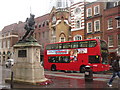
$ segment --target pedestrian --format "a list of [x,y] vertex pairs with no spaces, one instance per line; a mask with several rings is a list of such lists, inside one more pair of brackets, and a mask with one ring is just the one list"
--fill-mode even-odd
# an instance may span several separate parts
[[112,87],[112,83],[115,77],[118,76],[120,80],[120,57],[117,56],[116,60],[113,61],[112,66],[113,70],[113,74],[111,78],[107,84],[108,86]]

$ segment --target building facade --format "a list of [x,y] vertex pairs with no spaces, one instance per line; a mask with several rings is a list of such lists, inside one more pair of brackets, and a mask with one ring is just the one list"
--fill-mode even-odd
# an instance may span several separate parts
[[56,4],[57,6],[52,8],[51,12],[50,13],[49,28],[50,28],[49,37],[51,43],[58,42],[70,41],[71,39],[71,31],[70,20],[70,16],[69,9],[66,3],[68,3],[63,1],[59,2],[59,0],[56,2]]
[[[13,58],[14,51],[13,50],[13,46],[20,40],[21,40],[26,31],[24,28],[25,24],[25,22],[18,21],[20,22],[13,24],[12,24],[4,27],[0,33],[0,64],[4,64],[7,59],[12,58]],[[45,44],[48,43],[49,43],[49,36],[48,38],[49,34],[49,14],[48,14],[35,18],[35,28],[33,36],[34,36],[34,37],[38,42],[41,46],[41,59],[43,59],[44,47]]]
[[45,14],[45,15],[35,18],[35,25],[34,36],[33,34],[34,37],[41,46],[40,52],[41,58],[42,61],[44,53],[44,48],[45,44],[49,43],[50,42],[49,39],[49,29],[50,31],[49,26],[49,14]]
[[[41,61],[43,58],[44,52],[44,48],[45,44],[49,43],[60,42],[75,40],[92,39],[92,38],[101,39],[105,40],[108,44],[110,55],[110,59],[114,59],[119,52],[120,54],[120,20],[116,20],[115,17],[120,16],[120,1],[112,2],[91,2],[93,3],[83,2],[75,3],[70,6],[70,9],[68,6],[68,0],[55,0],[55,4],[52,9],[50,13],[39,17],[35,18],[35,27],[34,36],[35,38],[41,46]],[[26,32],[24,28],[25,22],[19,22],[17,25],[17,23],[9,25],[4,27],[0,34],[0,61],[1,65],[6,60],[9,58],[12,58],[13,50],[13,46],[16,42],[22,38],[25,33]]]
[[104,3],[102,2],[93,2],[91,3],[86,4],[86,20],[85,18],[86,22],[85,20],[86,24],[85,35],[86,39],[93,39],[94,38],[99,39],[103,39],[103,30],[104,32],[103,25],[103,20],[102,19],[104,7],[103,9],[104,5]]
[[1,64],[5,63],[6,60],[12,58],[13,58],[14,51],[13,50],[13,45],[16,44],[17,40],[18,42],[18,35],[16,31],[17,29],[17,23],[13,24],[10,25],[6,26],[5,26],[1,32],[0,45],[0,62],[1,60],[0,64]]
[[116,56],[119,52],[120,54],[120,20],[118,20],[114,19],[118,16],[120,16],[120,0],[119,2],[117,1],[115,2],[109,2],[105,3],[104,13],[103,18],[104,22],[103,20],[104,24],[104,27],[103,25],[104,29],[104,37],[103,35],[104,39],[108,42],[108,44],[110,55],[110,59],[115,59]]
[[84,37],[85,31],[85,13],[84,9],[85,3],[84,2],[80,2],[78,3],[72,4],[70,8],[71,18],[71,28],[73,40],[82,40],[86,37]]

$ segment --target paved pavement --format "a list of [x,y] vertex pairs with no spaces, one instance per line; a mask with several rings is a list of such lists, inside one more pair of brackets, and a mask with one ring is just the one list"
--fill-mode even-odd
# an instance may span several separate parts
[[[48,85],[41,85],[37,86],[33,85],[21,84],[14,83],[13,85],[14,89],[11,90],[27,89],[25,88],[29,89],[27,88],[32,89],[32,88],[37,89],[50,89],[52,90],[53,88],[56,89],[60,88],[61,89],[69,88],[70,89],[74,89],[72,90],[81,88],[84,89],[94,89],[94,88],[98,90],[101,89],[107,89],[111,90],[112,89],[116,90],[120,90],[120,82],[118,78],[118,76],[113,82],[113,87],[108,87],[106,83],[108,82],[112,74],[111,73],[109,74],[93,74],[93,80],[92,82],[88,82],[84,80],[84,74],[82,73],[68,73],[57,71],[53,72],[49,71],[45,71],[45,74],[46,78],[50,79],[51,81],[52,79],[52,83]],[[10,77],[10,71],[11,73],[10,69],[8,69],[2,68],[0,65],[0,87],[1,87],[0,89],[7,86],[8,87],[10,88],[10,85],[5,83],[4,82],[4,78],[9,77]]]
[[9,77],[7,73],[9,72],[3,68],[5,67],[0,65],[0,89],[4,89],[2,88],[6,89],[10,89],[10,84],[5,83],[5,78],[8,77]]
[[105,90],[103,89],[115,90],[119,90],[120,88],[120,84],[118,80],[120,79],[116,78],[113,82],[113,87],[108,87],[106,83],[107,83],[111,76],[112,75],[98,74],[94,74],[94,77],[92,82],[86,82],[84,79],[84,74],[76,73],[71,73],[57,72],[45,71],[45,74],[46,78],[50,79],[51,81],[52,79],[52,83],[48,85],[44,85],[36,86],[32,85],[18,84],[15,83],[14,86],[15,90],[17,90],[19,87],[19,89],[28,88],[37,88],[35,89],[43,88],[41,89],[45,88],[48,89],[48,88],[50,89],[55,88],[53,89],[57,88],[55,89],[60,88],[67,88],[72,89],[70,88],[75,89],[81,88],[84,89],[91,89],[89,88],[100,90],[98,89],[102,89]]
[[[112,75],[104,74],[93,74],[93,82],[86,82],[84,79],[84,74],[78,73],[69,73],[57,72],[53,72],[51,73],[50,71],[46,71],[48,72],[45,72],[46,77],[53,79],[53,76],[56,80],[56,78],[59,79],[69,79],[67,80],[71,81],[71,88],[109,88],[106,83],[108,82],[111,76]],[[116,78],[113,82],[113,87],[111,88],[120,88],[120,82],[118,78]],[[74,82],[78,85],[77,86],[73,84]],[[68,86],[64,86],[68,88],[70,87]]]

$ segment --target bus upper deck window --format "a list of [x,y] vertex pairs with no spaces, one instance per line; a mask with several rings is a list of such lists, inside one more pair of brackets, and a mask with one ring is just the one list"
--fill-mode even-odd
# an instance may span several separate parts
[[88,47],[88,41],[81,41],[83,42],[79,42],[79,47]]
[[52,44],[51,49],[58,49],[58,44]]
[[72,42],[71,44],[72,48],[78,48],[78,42]]
[[58,46],[59,49],[62,49],[63,48],[63,44],[61,43],[59,43]]
[[97,43],[96,41],[89,41],[89,47],[95,47]]
[[71,43],[63,43],[63,49],[67,49],[71,48]]

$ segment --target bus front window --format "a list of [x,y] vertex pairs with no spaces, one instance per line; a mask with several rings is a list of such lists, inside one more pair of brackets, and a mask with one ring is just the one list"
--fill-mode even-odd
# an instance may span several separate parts
[[100,63],[100,56],[96,55],[98,56],[89,56],[89,63],[92,63],[90,64],[95,63]]

